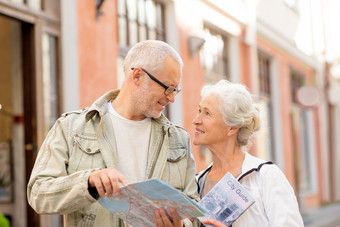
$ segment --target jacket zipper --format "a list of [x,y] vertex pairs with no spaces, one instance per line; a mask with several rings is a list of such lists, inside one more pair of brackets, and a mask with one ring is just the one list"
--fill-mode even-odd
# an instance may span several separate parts
[[153,164],[152,168],[149,174],[148,178],[150,178],[153,174],[157,160],[159,156],[161,150],[162,144],[163,144],[166,133],[167,132],[163,129],[165,128],[162,128],[163,132],[163,135],[162,140],[158,148],[157,154],[156,155],[155,160]]

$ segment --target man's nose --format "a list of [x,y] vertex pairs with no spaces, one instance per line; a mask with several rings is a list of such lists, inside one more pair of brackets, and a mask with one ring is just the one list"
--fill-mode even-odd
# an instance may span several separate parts
[[174,92],[166,96],[169,101],[169,102],[174,103],[175,99],[175,95]]

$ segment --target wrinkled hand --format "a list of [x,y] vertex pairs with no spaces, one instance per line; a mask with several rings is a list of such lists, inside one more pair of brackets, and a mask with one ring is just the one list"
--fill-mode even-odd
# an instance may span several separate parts
[[174,208],[170,208],[171,217],[169,217],[169,216],[163,208],[159,209],[158,208],[155,212],[155,219],[156,227],[183,227],[183,221],[182,221]]
[[206,219],[202,221],[202,223],[214,226],[215,227],[228,227],[226,226],[222,223],[216,220],[212,219]]
[[124,187],[127,183],[127,181],[123,175],[116,170],[114,169],[102,169],[100,170],[96,170],[91,173],[88,180],[90,188],[91,187],[96,187],[98,193],[101,197],[105,197],[105,192],[107,196],[112,196],[113,192],[116,196],[119,195],[120,189],[119,182],[120,184],[121,182]]

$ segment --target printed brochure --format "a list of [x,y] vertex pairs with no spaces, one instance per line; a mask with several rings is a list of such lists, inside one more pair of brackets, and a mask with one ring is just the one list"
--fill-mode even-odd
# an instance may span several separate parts
[[248,192],[230,173],[227,173],[205,196],[198,204],[207,210],[207,216],[197,218],[201,221],[207,219],[214,219],[219,221],[223,223],[227,226],[229,226],[255,202],[255,201],[252,197]]

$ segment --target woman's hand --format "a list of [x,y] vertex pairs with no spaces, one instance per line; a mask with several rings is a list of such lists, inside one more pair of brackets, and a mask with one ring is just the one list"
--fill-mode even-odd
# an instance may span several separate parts
[[158,208],[155,212],[155,222],[157,227],[183,227],[183,221],[182,221],[174,208],[170,208],[171,217],[169,217],[169,216],[163,208],[159,209]]
[[214,226],[215,227],[228,227],[226,226],[222,223],[216,220],[212,219],[206,219],[202,221],[202,223]]

